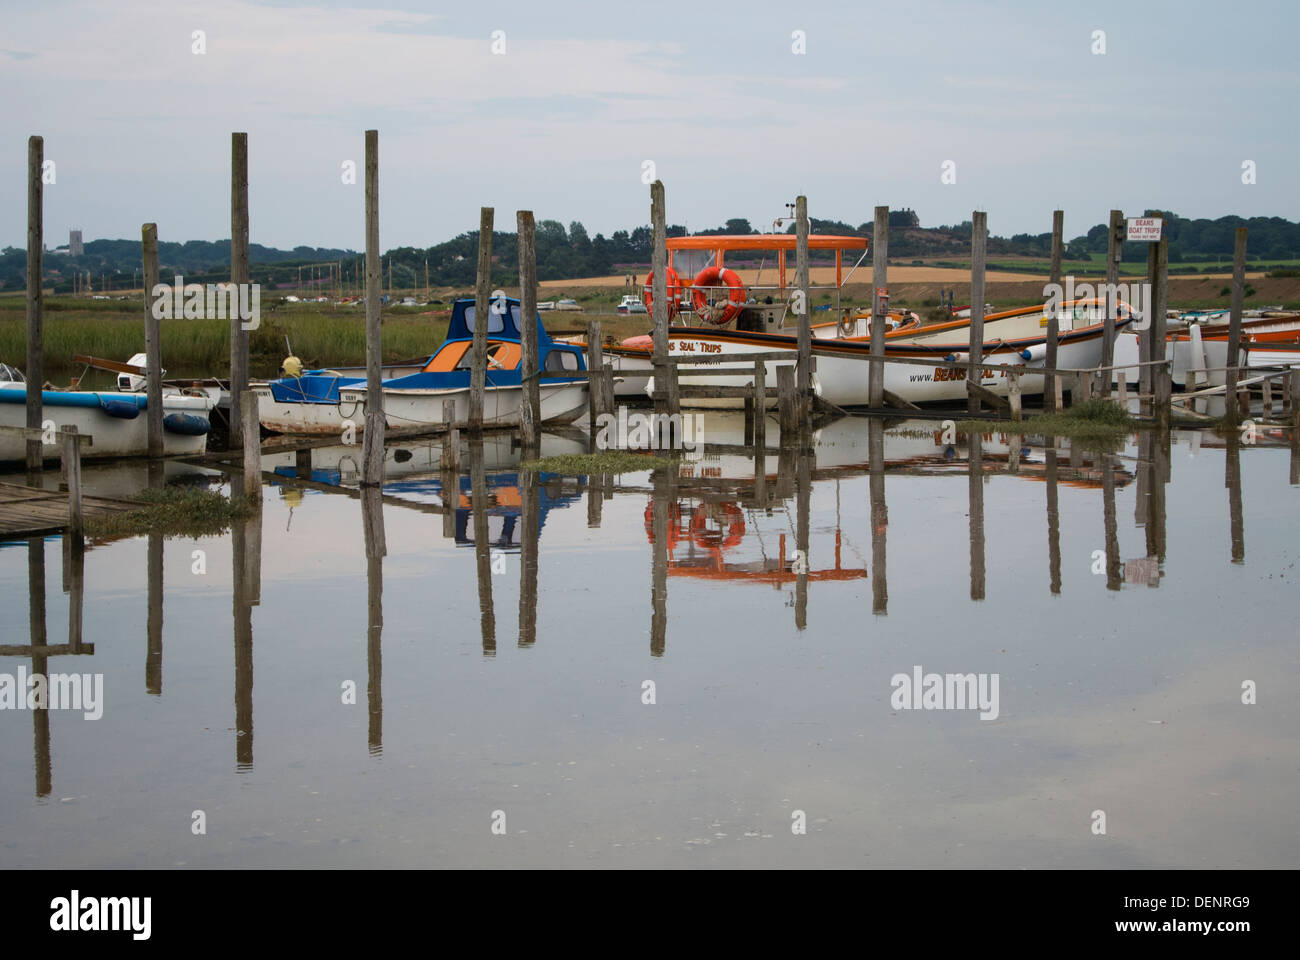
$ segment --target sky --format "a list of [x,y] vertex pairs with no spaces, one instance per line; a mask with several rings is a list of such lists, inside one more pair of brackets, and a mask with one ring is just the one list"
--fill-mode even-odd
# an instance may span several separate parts
[[[651,175],[665,183],[668,222],[703,230],[739,216],[766,227],[802,192],[814,218],[869,222],[876,204],[913,208],[926,227],[963,222],[981,208],[994,235],[1048,232],[1053,209],[1064,209],[1067,238],[1107,219],[1108,210],[1168,209],[1187,217],[1278,216],[1300,221],[1297,37],[1300,3],[1097,1],[1089,4],[948,2],[802,3],[416,2],[393,0],[337,2],[0,0],[0,183],[0,246],[25,246],[27,136],[42,134],[55,181],[45,187],[45,244],[59,246],[76,227],[86,238],[139,238],[141,223],[156,220],[162,241],[229,237],[230,132],[249,134],[251,241],[270,246],[364,247],[363,131],[379,130],[381,247],[427,246],[478,227],[480,206],[495,207],[497,228],[513,232],[518,209],[606,234],[648,223]],[[357,184],[342,182],[346,162],[357,164]],[[1256,182],[1242,183],[1247,161]]]

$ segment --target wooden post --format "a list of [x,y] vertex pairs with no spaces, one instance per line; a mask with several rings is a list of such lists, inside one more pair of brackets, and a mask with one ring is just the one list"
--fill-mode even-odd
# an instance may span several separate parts
[[364,418],[362,485],[382,485],[385,429],[384,406],[381,382],[382,344],[382,308],[381,299],[382,269],[380,257],[378,179],[378,130],[366,130],[365,135],[365,203],[366,270],[366,355],[367,385]]
[[1271,378],[1266,378],[1261,382],[1262,394],[1262,411],[1264,415],[1271,416],[1273,407],[1272,388],[1272,383]]
[[1108,290],[1103,321],[1103,346],[1101,366],[1105,372],[1101,383],[1101,395],[1109,398],[1115,371],[1110,369],[1114,363],[1115,323],[1118,299],[1115,294],[1118,278],[1119,265],[1122,255],[1122,246],[1126,235],[1125,221],[1121,210],[1110,210],[1106,277]]
[[442,470],[456,472],[458,467],[458,461],[460,438],[460,432],[455,423],[455,402],[451,400],[444,400],[442,406],[442,417],[446,428],[441,451],[440,465]]
[[[885,338],[886,318],[884,301],[880,294],[881,290],[887,289],[887,261],[889,222],[889,206],[876,206],[873,229],[873,279],[872,314],[870,338],[871,354],[873,358],[883,358],[885,354]],[[877,409],[884,407],[884,364],[878,359],[873,359],[869,368],[869,407]]]
[[[42,424],[43,338],[43,136],[30,136],[28,143],[28,218],[26,264],[26,427],[30,430],[41,430]],[[26,447],[26,466],[28,470],[41,470],[43,456],[41,440],[28,437]]]
[[1300,440],[1300,369],[1293,368],[1288,376],[1290,407],[1293,420],[1293,438]]
[[491,290],[491,268],[494,210],[489,207],[481,207],[476,284],[476,301],[469,406],[469,424],[471,430],[481,430],[483,420],[487,365],[487,333],[489,313],[493,306],[490,302]]
[[[982,371],[975,365],[983,362],[983,333],[985,298],[985,266],[987,235],[986,212],[974,211],[972,217],[972,244],[971,297],[969,339],[969,365],[967,375],[967,384],[982,385]],[[978,413],[980,408],[979,396],[968,390],[968,411],[972,414]],[[1049,337],[1049,351],[1053,348]],[[1048,365],[1053,365],[1049,358]]]
[[80,440],[77,425],[66,425],[61,428],[65,436],[62,441],[62,464],[68,492],[68,536],[81,537],[84,528],[82,502]]
[[600,372],[601,396],[603,406],[601,412],[611,414],[615,413],[615,395],[614,372],[613,365],[606,360]]
[[1011,420],[1018,421],[1022,419],[1022,396],[1020,379],[1021,375],[1019,369],[1011,369],[1009,373],[1009,400]]
[[799,317],[797,345],[798,352],[797,383],[799,407],[798,416],[801,426],[806,423],[811,407],[811,312],[810,269],[808,244],[809,226],[806,197],[800,194],[796,201],[796,284],[802,307]]
[[[1155,275],[1152,287],[1151,343],[1153,360],[1164,360],[1167,354],[1166,333],[1167,322],[1166,315],[1167,302],[1168,234],[1166,229],[1162,229],[1161,239],[1155,243]],[[1153,387],[1155,411],[1162,422],[1167,423],[1171,412],[1170,408],[1172,385],[1171,367],[1161,364],[1153,367]]]
[[540,395],[538,338],[536,320],[537,287],[534,214],[530,211],[518,211],[517,216],[519,269],[520,281],[520,312],[522,325],[522,354],[520,366],[523,379],[523,395],[521,399],[521,437],[525,458],[532,458],[540,445]]
[[153,290],[158,281],[158,249],[157,226],[153,223],[142,224],[142,251],[144,282],[145,334],[146,355],[147,453],[150,458],[162,457],[164,448],[162,396],[161,320],[155,315]]
[[756,361],[754,367],[752,404],[754,417],[752,434],[755,447],[761,451],[766,445],[765,431],[766,427],[765,417],[766,413],[766,363],[762,361]]
[[244,390],[241,408],[244,419],[242,426],[244,493],[249,496],[256,495],[260,499],[262,481],[261,472],[261,445],[256,396],[252,390]]
[[667,265],[665,196],[662,181],[656,180],[651,186],[652,254],[653,287],[652,292],[655,392],[658,396],[655,403],[656,412],[670,415],[681,413],[676,369],[665,362],[669,354],[669,323],[666,274]]
[[[1057,209],[1053,214],[1051,249],[1050,283],[1061,290],[1063,249],[1063,211]],[[1058,361],[1059,310],[1051,308],[1048,312],[1047,323],[1045,365],[1048,369],[1056,369]],[[1044,405],[1050,411],[1060,411],[1060,389],[1059,378],[1052,374],[1046,374],[1044,384]]]
[[603,344],[601,340],[601,320],[592,318],[587,321],[587,357],[588,379],[588,413],[590,430],[595,432],[597,415],[604,412],[601,394],[601,386],[599,374],[603,371]]
[[[238,294],[239,285],[248,283],[249,231],[248,198],[248,141],[246,132],[236,132],[232,134],[231,185],[231,280],[235,294],[233,298],[236,305],[241,299]],[[230,378],[229,449],[237,449],[242,441],[242,426],[245,421],[240,409],[248,384],[248,333],[244,328],[240,308],[236,306],[230,313]]]
[[782,364],[776,368],[777,378],[780,440],[783,445],[793,442],[793,435],[797,428],[796,380],[794,367],[788,364]]
[[1234,423],[1241,418],[1237,400],[1237,385],[1239,378],[1239,362],[1241,347],[1241,331],[1244,296],[1247,238],[1247,228],[1241,226],[1235,230],[1234,247],[1233,274],[1229,323],[1225,396],[1225,415]]

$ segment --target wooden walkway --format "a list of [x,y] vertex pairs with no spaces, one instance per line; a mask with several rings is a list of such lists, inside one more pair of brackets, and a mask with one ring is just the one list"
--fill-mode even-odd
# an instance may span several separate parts
[[[0,541],[62,532],[69,526],[69,505],[67,493],[48,490],[16,484],[0,482]],[[82,496],[83,515],[87,517],[103,516],[137,509],[139,504],[123,500]]]

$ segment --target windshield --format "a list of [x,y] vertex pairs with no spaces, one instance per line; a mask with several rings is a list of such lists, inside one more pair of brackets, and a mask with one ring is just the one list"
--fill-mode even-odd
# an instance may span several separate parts
[[6,364],[0,363],[0,381],[5,382],[11,382],[24,383],[25,379],[22,373],[16,369]]
[[[490,309],[487,332],[490,334],[503,332],[504,328],[504,311],[499,312],[495,309]],[[476,316],[476,306],[471,304],[466,307],[464,316],[466,325],[472,332],[475,328]],[[511,318],[515,328],[519,330],[519,322],[520,312],[517,304],[510,304],[509,309]]]

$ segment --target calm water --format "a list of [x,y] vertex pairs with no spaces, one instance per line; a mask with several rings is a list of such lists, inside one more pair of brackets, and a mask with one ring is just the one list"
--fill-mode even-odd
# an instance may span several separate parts
[[[67,561],[59,538],[0,547],[4,674],[36,670],[103,674],[103,717],[68,710],[0,710],[0,867],[835,866],[906,867],[1294,867],[1300,865],[1300,672],[1295,641],[1300,524],[1297,458],[1284,434],[1239,447],[1207,433],[1176,432],[1167,447],[1148,434],[1108,456],[996,435],[947,442],[934,421],[891,423],[873,437],[869,420],[843,420],[815,435],[810,453],[770,454],[757,483],[738,417],[709,415],[705,438],[722,446],[673,470],[578,478],[521,472],[508,440],[491,440],[456,479],[438,474],[438,446],[392,447],[383,505],[357,492],[358,447],[314,451],[311,483],[267,486],[261,518],[222,538],[97,542]],[[923,672],[997,675],[997,719],[970,709],[897,709],[891,679]],[[23,654],[43,621],[48,644],[66,644],[80,591],[82,653]],[[143,485],[142,469],[87,469],[91,489],[120,494]],[[382,522],[387,556],[368,558],[365,518]],[[577,436],[549,437],[544,454],[585,449]],[[173,482],[212,473],[173,465]],[[1255,683],[1257,704],[1242,704],[1244,681]],[[264,464],[293,476],[292,456]]]

